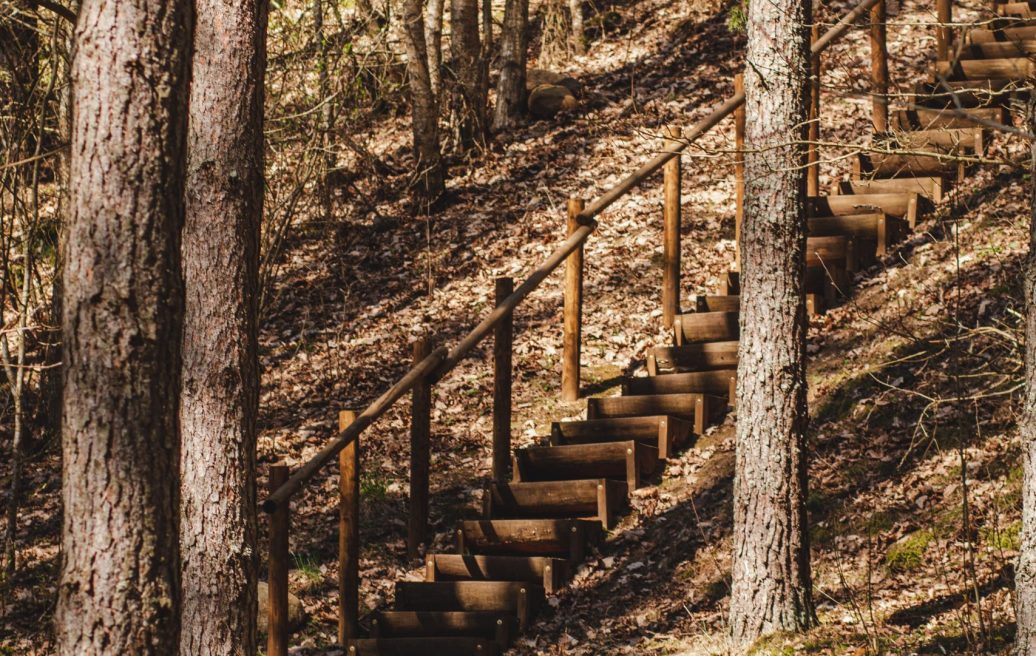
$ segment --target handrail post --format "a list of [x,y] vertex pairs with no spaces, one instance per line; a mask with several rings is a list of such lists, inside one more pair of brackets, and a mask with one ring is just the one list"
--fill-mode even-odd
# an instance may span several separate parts
[[[414,386],[412,394],[411,447],[410,500],[407,547],[408,556],[413,558],[419,555],[419,545],[425,541],[428,521],[431,404],[431,384],[426,376]],[[415,341],[413,347],[413,356],[415,365],[425,359],[433,350],[429,338],[423,337]]]
[[[680,243],[681,205],[681,156],[676,154],[664,167],[663,238],[663,282],[662,299],[663,323],[667,329],[671,327],[676,316],[680,311],[679,295],[680,291],[680,264],[681,258]],[[667,138],[666,146],[676,145],[682,135],[682,129],[675,127],[667,127],[665,133]]]
[[[734,110],[735,128],[735,233],[735,269],[740,270],[741,235],[744,212],[745,184],[745,157],[744,150],[746,119],[744,103],[742,103]],[[734,79],[735,94],[744,94],[744,77],[742,73],[737,73]]]
[[[819,164],[818,151],[820,110],[821,74],[821,56],[817,54],[810,57],[810,104],[808,112],[807,181],[807,196],[819,196]],[[811,45],[819,39],[819,26],[815,19],[811,31]]]
[[[562,384],[562,399],[566,401],[574,401],[579,399],[580,375],[581,331],[583,280],[583,246],[581,245],[568,256],[566,262],[564,296]],[[578,216],[585,206],[584,200],[577,198],[570,198],[567,207],[567,234],[571,236],[580,226]]]
[[[340,474],[339,497],[339,561],[338,584],[339,597],[338,642],[344,649],[349,640],[359,638],[359,601],[358,597],[359,575],[360,466],[359,451],[359,436],[339,453]],[[343,410],[339,415],[339,432],[343,431],[356,420],[356,412]]]
[[[494,328],[494,387],[492,477],[498,484],[508,481],[511,447],[512,388],[513,314],[509,312]],[[495,303],[498,308],[514,291],[514,280],[509,277],[498,277],[495,281]]]
[[945,61],[949,59],[949,53],[952,34],[950,25],[952,22],[952,9],[951,0],[936,0],[937,10],[937,19],[938,23],[936,36],[937,44],[937,59],[940,61]]
[[879,134],[888,132],[888,98],[889,80],[887,50],[887,36],[886,32],[887,14],[885,0],[880,0],[870,9],[870,40],[871,62],[872,102],[872,121],[874,132]]
[[[288,583],[289,555],[290,501],[285,501],[272,512],[269,519],[270,545],[268,568],[268,639],[267,652],[268,656],[288,656]],[[289,473],[289,467],[283,463],[277,463],[270,466],[268,472],[268,490],[272,493],[287,481]]]

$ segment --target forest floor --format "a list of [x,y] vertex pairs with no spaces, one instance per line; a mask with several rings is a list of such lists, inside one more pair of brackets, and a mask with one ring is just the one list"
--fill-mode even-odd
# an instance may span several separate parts
[[[1019,168],[980,168],[888,258],[859,276],[851,301],[814,320],[810,333],[810,509],[814,586],[820,626],[803,636],[779,636],[758,646],[758,653],[873,654],[1006,653],[1012,630],[1012,565],[1018,543],[1021,466],[1015,419],[1022,377],[1020,271],[1027,245],[1028,178]],[[281,459],[298,466],[332,436],[340,409],[361,409],[410,367],[412,339],[429,333],[437,344],[453,344],[491,308],[494,276],[525,277],[563,238],[567,197],[595,198],[660,148],[663,125],[690,125],[732,92],[732,78],[742,64],[744,39],[727,28],[727,7],[676,0],[606,4],[609,28],[563,70],[581,80],[586,90],[577,111],[520,129],[474,160],[452,162],[448,206],[430,218],[409,215],[401,177],[368,176],[355,182],[357,194],[345,193],[332,221],[303,217],[292,226],[267,299],[262,331],[261,466]],[[659,485],[637,494],[629,515],[515,647],[514,654],[724,654],[729,587],[733,432],[729,419],[668,465]],[[586,249],[583,374],[586,395],[616,394],[622,375],[642,373],[646,349],[669,342],[660,320],[661,178],[610,208]],[[450,549],[457,519],[476,516],[489,468],[491,421],[491,353],[485,345],[435,388],[432,422],[432,550]],[[421,562],[405,558],[409,403],[402,402],[362,437],[362,604],[373,610],[390,603],[395,579],[422,577]],[[51,442],[33,457],[21,519],[19,573],[0,620],[0,654],[48,654],[59,559],[60,450]],[[684,161],[682,296],[714,291],[733,254],[732,122],[726,121],[695,145]],[[551,421],[580,417],[584,404],[560,402],[561,278],[555,274],[516,313],[514,436],[519,447],[545,435]],[[299,654],[335,653],[337,475],[329,469],[293,503],[293,592],[302,599],[309,621],[294,638]],[[853,30],[825,59],[822,129],[825,141],[863,143],[869,130],[865,33]],[[903,91],[922,78],[935,44],[930,4],[906,0],[888,27],[891,77]],[[410,129],[404,116],[351,136],[384,161],[406,168]],[[848,173],[847,150],[823,149],[822,187]],[[1025,149],[997,140],[992,153],[1015,158]],[[850,5],[839,1],[823,10],[836,18]],[[343,152],[341,166],[360,165]]]

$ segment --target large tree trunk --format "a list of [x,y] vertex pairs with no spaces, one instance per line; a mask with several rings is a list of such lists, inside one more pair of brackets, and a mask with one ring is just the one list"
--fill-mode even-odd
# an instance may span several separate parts
[[[1016,656],[1036,656],[1036,143],[1031,143],[1031,182],[1030,249],[1025,263],[1024,290],[1026,313],[1025,346],[1025,393],[1019,429],[1023,452],[1022,512],[1021,542],[1015,577],[1017,630],[1016,637]],[[1030,100],[1027,109],[1027,125],[1030,131],[1036,128],[1036,98]]]
[[412,107],[412,117],[417,187],[417,205],[426,209],[445,193],[444,175],[441,158],[438,125],[438,110],[430,79],[425,38],[423,9],[421,0],[404,0],[402,18]]
[[71,152],[72,212],[64,282],[63,509],[62,568],[55,627],[60,654],[176,654],[180,611],[178,529],[179,501],[179,402],[183,296],[180,261],[188,77],[192,8],[187,0],[86,0],[80,9],[73,74],[74,113]]
[[737,398],[737,433],[734,500],[734,556],[730,623],[735,643],[746,644],[769,632],[803,630],[814,622],[805,504],[806,488],[806,461],[805,446],[808,412],[806,401],[804,272],[806,243],[804,141],[808,104],[810,2],[806,0],[775,0],[749,4],[747,63],[745,70],[746,105],[746,200],[742,242],[742,299]]
[[458,135],[458,144],[461,150],[467,150],[477,144],[484,143],[486,135],[486,119],[487,89],[486,84],[488,59],[483,56],[479,35],[479,0],[451,0],[451,51],[452,69],[457,78],[457,91],[454,95],[454,111]]
[[500,72],[497,88],[497,97],[492,124],[492,131],[500,132],[512,129],[518,125],[525,113],[526,93],[526,61],[528,42],[528,0],[507,0],[502,33],[500,40]]
[[257,345],[258,247],[263,204],[263,85],[267,15],[266,0],[196,0],[197,21],[191,86],[183,257],[185,301],[181,411],[181,543],[183,605],[180,654],[184,655],[247,656],[256,653],[257,528],[256,523],[256,423],[259,388]]

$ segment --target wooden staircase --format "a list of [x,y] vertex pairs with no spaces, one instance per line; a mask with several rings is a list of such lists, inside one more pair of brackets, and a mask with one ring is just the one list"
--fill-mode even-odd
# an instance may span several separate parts
[[[424,582],[397,582],[393,610],[378,611],[340,635],[349,655],[484,655],[501,653],[523,632],[529,630],[547,598],[565,587],[579,563],[600,544],[628,507],[631,493],[656,481],[664,464],[734,409],[738,359],[740,291],[737,271],[727,271],[713,294],[693,297],[685,312],[676,304],[672,344],[655,347],[647,355],[646,376],[626,378],[619,396],[586,399],[586,420],[555,422],[540,443],[513,451],[510,482],[499,478],[484,489],[482,518],[462,521],[456,531],[456,553],[426,555]],[[938,61],[905,106],[891,108],[887,117],[888,132],[876,134],[854,163],[850,178],[834,185],[832,193],[808,198],[807,310],[814,315],[849,295],[853,274],[884,257],[967,172],[967,158],[981,157],[986,145],[985,121],[1007,122],[1006,106],[1018,81],[1034,73],[1029,56],[1036,52],[1036,16],[1028,3],[1008,3],[999,7],[1002,18],[991,26],[965,33],[953,61]],[[460,357],[498,324],[512,294],[509,287],[498,299],[498,309],[449,355],[421,353],[426,358],[368,411],[371,418],[353,431],[344,427],[338,442],[295,475],[301,482],[276,490],[267,503],[278,510],[309,475],[345,447],[401,394]],[[571,224],[573,233],[543,270],[545,276],[587,236],[594,226]],[[612,193],[584,212],[592,216],[622,194]],[[728,102],[713,115],[728,116],[738,106]],[[342,567],[355,568],[356,553],[343,555]],[[649,173],[662,167],[657,160],[643,169]],[[705,120],[699,134],[715,124]],[[864,13],[875,3],[862,3]]]

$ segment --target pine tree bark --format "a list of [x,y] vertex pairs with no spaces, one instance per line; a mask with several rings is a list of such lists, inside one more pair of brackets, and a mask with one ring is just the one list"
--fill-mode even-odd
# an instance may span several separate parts
[[451,0],[451,65],[457,80],[457,91],[454,95],[454,113],[457,121],[458,143],[461,150],[465,151],[486,140],[486,119],[487,89],[486,84],[488,59],[482,56],[479,33],[479,0]]
[[742,242],[741,295],[747,301],[742,305],[738,371],[734,514],[734,559],[730,618],[734,641],[743,646],[770,632],[803,630],[814,623],[805,504],[807,486],[805,442],[808,420],[805,374],[805,157],[804,142],[808,105],[810,1],[806,0],[777,0],[749,3],[747,63],[745,71],[746,109],[746,198]]
[[263,206],[263,88],[267,7],[265,0],[196,0],[196,25],[190,98],[183,251],[185,305],[181,407],[181,546],[183,607],[180,651],[181,655],[250,656],[256,649],[257,526],[256,521],[256,424],[259,388],[257,326],[259,235]]
[[88,654],[168,654],[177,652],[180,610],[178,528],[179,500],[179,402],[183,298],[180,261],[187,98],[192,8],[187,0],[86,0],[80,8],[73,73],[74,111],[70,169],[72,214],[64,279],[63,331],[65,338],[63,414],[63,558],[56,623],[58,653],[69,656]]
[[424,19],[421,0],[404,0],[402,17],[412,109],[412,123],[415,155],[416,195],[417,206],[426,208],[437,201],[445,192],[444,173],[441,158],[438,124],[438,106],[431,86],[424,29]]
[[526,68],[528,41],[528,0],[507,0],[502,33],[500,39],[500,72],[497,87],[497,98],[491,128],[497,133],[516,128],[526,111]]
[[[1025,391],[1019,427],[1023,453],[1022,516],[1021,542],[1015,576],[1017,626],[1015,652],[1018,656],[1036,656],[1036,143],[1030,143],[1032,175],[1030,182],[1030,246],[1026,261],[1023,281],[1026,313],[1025,340]],[[1029,99],[1026,120],[1030,133],[1036,126],[1036,99]]]

